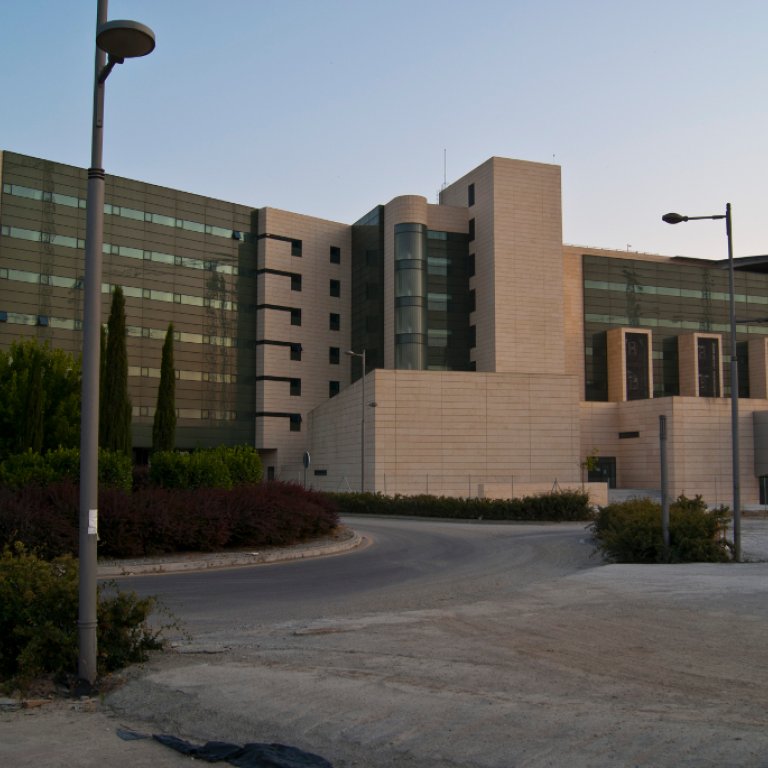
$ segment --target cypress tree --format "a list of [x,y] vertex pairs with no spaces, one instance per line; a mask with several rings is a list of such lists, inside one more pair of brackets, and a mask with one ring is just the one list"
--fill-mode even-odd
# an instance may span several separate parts
[[161,374],[153,425],[152,440],[153,451],[173,450],[175,446],[176,415],[175,410],[175,374],[173,352],[173,324],[169,324],[162,351]]
[[125,302],[121,286],[115,286],[113,293],[107,332],[106,352],[103,373],[104,384],[102,394],[104,422],[102,448],[125,453],[130,456],[132,443],[131,436],[131,403],[128,393],[127,380],[128,368],[127,361]]
[[41,452],[43,444],[43,404],[44,398],[43,375],[43,366],[40,353],[35,349],[28,375],[25,407],[22,416],[23,420],[22,437],[22,446],[23,450],[30,449],[37,453]]
[[107,411],[107,402],[105,396],[105,375],[106,353],[106,330],[103,324],[100,327],[100,345],[99,368],[99,445],[104,448],[106,439],[105,436],[106,425],[109,417]]

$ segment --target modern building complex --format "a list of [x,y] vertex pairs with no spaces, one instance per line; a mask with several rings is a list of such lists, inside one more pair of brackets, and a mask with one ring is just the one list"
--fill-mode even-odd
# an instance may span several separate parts
[[[107,176],[104,232],[103,311],[106,322],[111,288],[120,285],[126,297],[134,444],[139,458],[148,456],[164,334],[174,322],[179,448],[248,443],[259,449],[268,475],[327,489],[476,496],[514,496],[580,484],[588,478],[618,488],[656,490],[660,487],[659,416],[666,416],[670,493],[702,494],[709,503],[731,503],[731,442],[727,263],[567,246],[562,243],[560,167],[494,157],[443,190],[438,205],[418,196],[400,196],[349,225],[269,208],[256,209],[121,178]],[[32,336],[73,352],[81,350],[86,170],[4,151],[1,164],[0,237],[0,348]],[[768,467],[768,256],[736,259],[736,295],[742,500],[746,505],[763,501]]]

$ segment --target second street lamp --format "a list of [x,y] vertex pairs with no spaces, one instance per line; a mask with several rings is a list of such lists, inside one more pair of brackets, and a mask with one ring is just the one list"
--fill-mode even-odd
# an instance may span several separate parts
[[346,354],[351,357],[356,357],[361,358],[362,368],[361,382],[362,388],[361,415],[361,444],[360,448],[361,464],[361,476],[360,483],[361,493],[365,493],[365,411],[366,407],[365,386],[366,362],[366,351],[364,348],[360,354],[352,350],[347,350]]
[[676,224],[693,220],[716,220],[725,219],[728,251],[729,286],[729,305],[731,365],[731,422],[732,456],[733,513],[734,558],[737,562],[741,562],[741,523],[739,439],[738,371],[736,331],[734,264],[733,258],[732,235],[731,204],[727,202],[724,214],[704,216],[687,216],[676,213],[668,213],[662,216],[663,221],[670,224]]

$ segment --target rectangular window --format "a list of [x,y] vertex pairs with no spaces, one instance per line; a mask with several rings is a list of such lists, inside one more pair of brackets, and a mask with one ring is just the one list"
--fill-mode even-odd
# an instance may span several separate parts
[[301,308],[295,308],[290,310],[291,320],[291,325],[297,326],[301,326],[302,322],[301,321]]
[[473,253],[469,254],[468,261],[468,268],[467,270],[469,278],[475,275],[475,254]]
[[331,279],[330,282],[330,289],[329,287],[331,297],[340,297],[341,288],[340,287],[340,280]]
[[289,418],[290,424],[290,431],[295,432],[301,431],[301,425],[302,419],[300,414],[291,414]]
[[329,320],[329,326],[330,330],[335,331],[340,331],[340,315],[337,313],[330,313]]
[[469,291],[469,311],[472,312],[476,311],[476,291],[473,289]]
[[296,361],[300,361],[302,358],[302,348],[301,344],[295,343],[290,344],[290,359]]
[[468,186],[468,206],[472,207],[475,203],[475,187],[474,182]]
[[470,348],[476,347],[476,325],[471,325],[469,329],[469,344]]
[[290,379],[289,386],[290,384],[290,396],[301,396],[301,379],[297,379],[293,378],[295,379]]
[[649,335],[641,333],[626,333],[625,338],[626,376],[626,400],[646,399],[650,397],[648,354]]
[[340,347],[329,347],[329,364],[336,365],[340,364]]
[[699,397],[720,397],[719,376],[719,340],[715,338],[699,338],[697,342]]
[[334,397],[339,394],[340,390],[340,381],[329,381],[329,398]]
[[291,274],[291,290],[299,292],[302,290],[302,276],[297,274]]
[[475,219],[471,218],[469,221],[468,233],[468,237],[469,241],[473,241],[475,238]]
[[330,263],[339,264],[341,263],[341,251],[340,247],[336,246],[330,246]]
[[291,256],[300,257],[302,256],[302,240],[291,240]]

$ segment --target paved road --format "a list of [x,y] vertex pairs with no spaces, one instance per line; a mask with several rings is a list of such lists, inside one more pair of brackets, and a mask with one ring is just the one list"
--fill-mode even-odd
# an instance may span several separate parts
[[198,641],[211,633],[235,640],[243,628],[283,620],[315,620],[328,616],[351,615],[372,610],[409,610],[458,604],[491,596],[507,596],[535,582],[600,566],[583,524],[557,525],[530,525],[444,522],[361,518],[347,518],[343,521],[365,537],[366,546],[341,556],[250,568],[242,568],[182,574],[150,575],[119,580],[120,587],[158,596]]

